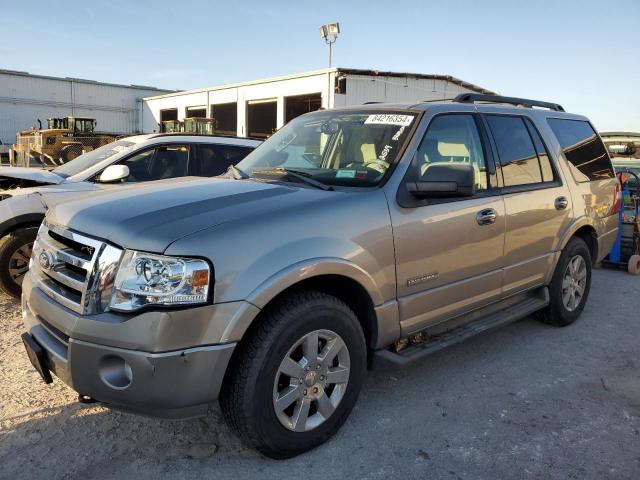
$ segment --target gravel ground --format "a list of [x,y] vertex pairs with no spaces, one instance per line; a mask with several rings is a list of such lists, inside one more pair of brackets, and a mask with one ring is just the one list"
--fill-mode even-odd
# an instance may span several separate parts
[[0,479],[111,478],[242,478],[279,479],[312,474],[320,478],[433,478],[470,479],[520,478],[639,479],[640,475],[640,280],[619,271],[597,270],[595,274],[590,300],[578,324],[560,330],[527,319],[492,333],[478,337],[401,370],[379,364],[369,375],[355,411],[337,436],[319,449],[287,461],[271,461],[243,447],[223,422],[216,406],[206,419],[183,421],[156,420],[115,412],[99,406],[77,404],[75,395],[59,381],[44,386],[29,364],[19,338],[22,329],[18,306],[6,297],[0,297]]

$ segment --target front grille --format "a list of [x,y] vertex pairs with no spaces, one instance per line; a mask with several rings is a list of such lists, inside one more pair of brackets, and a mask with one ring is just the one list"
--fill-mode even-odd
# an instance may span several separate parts
[[66,307],[80,314],[96,313],[100,310],[100,302],[101,296],[107,293],[108,287],[98,270],[99,258],[105,249],[118,252],[118,259],[120,250],[108,245],[104,242],[54,225],[43,223],[33,248],[32,261],[32,268],[38,280],[38,287],[49,296]]

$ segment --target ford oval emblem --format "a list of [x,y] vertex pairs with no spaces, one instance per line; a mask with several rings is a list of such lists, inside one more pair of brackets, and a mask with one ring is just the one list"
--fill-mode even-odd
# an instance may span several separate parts
[[42,269],[47,270],[51,269],[55,264],[55,259],[52,253],[44,250],[39,254],[38,260],[39,264]]

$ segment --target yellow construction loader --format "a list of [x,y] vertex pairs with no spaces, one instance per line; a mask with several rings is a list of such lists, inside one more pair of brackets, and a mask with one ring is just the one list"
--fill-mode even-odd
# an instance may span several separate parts
[[17,139],[9,153],[10,165],[26,167],[33,166],[40,166],[46,168],[53,168],[74,159],[83,153],[87,152],[111,142],[120,136],[119,134],[105,133],[95,133],[96,120],[92,118],[70,116],[59,118],[47,118],[47,128],[43,129],[40,121],[40,128],[22,131],[17,134]]

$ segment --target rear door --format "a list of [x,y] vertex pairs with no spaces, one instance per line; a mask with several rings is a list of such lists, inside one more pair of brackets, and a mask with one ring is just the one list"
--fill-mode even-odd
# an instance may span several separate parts
[[[505,214],[503,201],[495,181],[495,169],[478,114],[465,112],[436,115],[431,121],[398,192],[398,203],[390,202],[397,264],[397,292],[400,310],[402,334],[407,335],[487,304],[500,297],[502,277],[502,261],[505,227]],[[405,182],[416,181],[430,163],[457,162],[472,164],[476,173],[476,194],[472,197],[416,199],[406,192]]]
[[485,114],[484,118],[488,127],[497,153],[499,174],[504,185],[502,189],[506,216],[506,230],[504,252],[504,295],[510,294],[544,284],[548,273],[553,267],[559,239],[571,222],[571,196],[567,186],[563,184],[550,158],[548,150],[532,121],[524,116],[500,114]]

